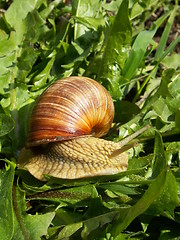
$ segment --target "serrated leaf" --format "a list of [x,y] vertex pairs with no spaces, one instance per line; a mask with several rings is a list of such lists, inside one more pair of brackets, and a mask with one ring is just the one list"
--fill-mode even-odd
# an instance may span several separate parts
[[0,114],[0,137],[1,137],[7,134],[12,131],[12,128],[13,130],[15,123],[14,125],[14,120],[10,117],[4,114]]
[[[85,1],[78,0],[74,0],[72,6],[72,11],[74,16],[82,18],[90,17],[94,18],[97,17],[97,14],[99,10],[100,5],[100,1],[92,0],[83,0]],[[76,40],[86,33],[86,32],[88,29],[86,26],[79,23],[75,23],[74,36],[74,40]]]
[[13,234],[14,228],[13,214],[12,197],[12,192],[14,177],[15,164],[8,161],[7,162],[6,168],[2,170],[1,168],[0,173],[0,219],[0,239],[3,240],[7,240],[11,239]]
[[25,19],[28,13],[35,9],[37,5],[42,1],[38,0],[31,0],[27,1],[19,0],[15,0],[10,6],[8,9],[8,10],[5,15],[5,17],[7,21],[11,26],[13,28],[18,29],[19,26],[22,21],[23,20]]
[[14,192],[14,205],[15,223],[15,227],[13,236],[13,240],[19,239],[20,240],[29,239],[36,240],[40,240],[42,236],[47,234],[47,230],[55,214],[54,212],[48,212],[50,213],[32,215],[26,213],[25,196],[24,192],[22,192],[17,186]]
[[99,68],[98,77],[98,81],[103,83],[108,89],[113,98],[117,99],[122,97],[122,94],[119,85],[125,82],[124,81],[121,83],[120,76],[121,70],[128,55],[131,42],[132,32],[131,26],[128,13],[128,1],[123,1],[120,6],[117,14],[112,25],[106,42],[105,43],[105,47],[103,51],[103,55]]
[[[1,73],[0,80],[4,83],[1,85],[0,92],[4,94],[6,93],[6,101],[2,98],[2,106],[5,108],[9,107],[11,111],[12,110],[19,109],[32,101],[29,94],[28,86],[24,83],[29,81],[30,79],[27,81],[26,77],[30,72],[39,54],[34,48],[34,44],[42,35],[46,33],[47,28],[44,21],[38,12],[38,8],[42,1],[38,1],[32,0],[24,5],[21,0],[15,0],[10,6],[7,11],[5,15],[6,20],[16,31],[12,30],[10,33],[10,37],[1,41],[0,42],[1,53],[0,54],[0,69]],[[23,5],[23,8],[18,6],[19,4]]]

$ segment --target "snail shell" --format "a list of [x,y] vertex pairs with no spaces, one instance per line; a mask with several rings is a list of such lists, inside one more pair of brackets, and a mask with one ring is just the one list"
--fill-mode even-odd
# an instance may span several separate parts
[[100,137],[106,134],[110,129],[114,116],[114,106],[111,97],[105,88],[97,82],[89,78],[83,77],[69,77],[55,82],[54,84],[49,87],[39,99],[32,113],[30,124],[30,128],[27,145],[28,147],[40,145],[40,144],[50,142],[59,141],[76,138],[80,136],[89,135],[97,137]]

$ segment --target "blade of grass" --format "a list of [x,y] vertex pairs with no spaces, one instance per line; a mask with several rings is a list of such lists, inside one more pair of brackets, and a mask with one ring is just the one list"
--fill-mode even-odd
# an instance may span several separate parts
[[156,21],[153,26],[149,31],[143,30],[145,31],[140,32],[135,41],[132,47],[129,57],[124,65],[124,67],[122,71],[122,74],[125,78],[130,79],[131,79],[137,70],[139,66],[143,59],[147,49],[148,44],[149,44],[153,41],[152,39],[159,27],[166,19],[169,15],[169,13],[165,14]]
[[164,52],[170,32],[172,25],[173,24],[177,9],[178,9],[178,6],[176,6],[172,11],[169,18],[167,22],[161,38],[156,52],[155,55],[154,60],[159,62]]

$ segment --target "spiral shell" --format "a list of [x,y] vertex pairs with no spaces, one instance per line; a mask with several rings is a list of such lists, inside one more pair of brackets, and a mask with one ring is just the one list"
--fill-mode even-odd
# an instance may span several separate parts
[[69,77],[57,81],[48,88],[40,97],[32,112],[30,123],[30,128],[27,145],[28,147],[35,146],[45,143],[73,139],[82,136],[89,135],[97,137],[105,135],[110,129],[114,116],[114,107],[113,102],[109,94],[105,88],[97,82],[89,78],[83,77]]

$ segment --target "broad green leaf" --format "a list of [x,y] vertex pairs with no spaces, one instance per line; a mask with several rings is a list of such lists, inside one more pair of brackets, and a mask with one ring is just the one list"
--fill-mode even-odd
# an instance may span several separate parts
[[114,218],[117,214],[117,211],[114,211],[107,213],[91,218],[88,219],[81,222],[80,222],[69,224],[63,227],[58,236],[60,240],[61,239],[65,239],[64,238],[72,236],[76,231],[81,229],[83,227],[81,234],[82,239],[87,239],[87,236],[94,230],[102,227],[106,224],[110,223]]
[[131,79],[134,75],[143,59],[147,49],[148,43],[149,45],[152,41],[152,39],[156,31],[156,28],[152,29],[154,30],[149,31],[143,30],[145,31],[140,32],[135,41],[132,47],[132,49],[128,58],[126,62],[122,71],[123,76],[128,79]]
[[39,3],[43,1],[39,0],[30,0],[25,2],[22,0],[15,0],[10,6],[8,9],[8,10],[5,15],[7,22],[12,26],[10,27],[17,29],[18,31],[18,26],[19,28],[21,22],[25,19],[29,12],[33,11],[39,4]]
[[[97,17],[98,12],[99,10],[100,4],[101,4],[99,0],[83,0],[85,1],[78,0],[74,0],[72,4],[72,8],[73,16],[82,18],[86,19],[86,17],[90,17],[93,18]],[[88,28],[86,26],[79,23],[75,23],[74,30],[74,40],[76,40],[86,33],[87,30],[88,32]]]
[[14,122],[12,118],[4,114],[0,114],[0,137],[1,137],[7,134],[12,131],[12,130],[14,127]]
[[131,207],[126,209],[123,214],[120,212],[113,224],[112,231],[113,236],[118,236],[118,234],[122,232],[136,217],[140,215],[147,210],[152,203],[156,200],[162,191],[163,191],[166,179],[166,175],[167,175],[166,171],[163,171],[154,181],[149,187],[142,197],[135,205]]
[[161,57],[159,61],[160,62],[162,60],[169,54],[173,51],[175,47],[180,41],[180,34],[170,45],[164,52]]
[[79,223],[74,223],[66,226],[62,229],[58,235],[58,239],[62,239],[70,237],[72,235],[81,228],[82,228],[83,224],[82,222],[77,222]]
[[78,24],[79,23],[80,23],[87,27],[87,28],[92,29],[97,31],[99,27],[101,27],[105,25],[105,20],[102,16],[101,18],[99,17],[100,18],[88,17],[85,18],[81,17],[76,17],[74,18]]
[[84,217],[87,218],[91,218],[101,214],[103,212],[103,208],[102,203],[97,190],[94,186],[92,189],[91,195],[91,199],[89,204],[89,208],[88,208],[87,212],[86,212]]
[[12,111],[16,109],[18,110],[22,107],[28,103],[30,103],[33,101],[30,98],[29,92],[27,88],[27,85],[22,84],[17,87],[13,89],[12,90],[10,96],[11,103],[10,108],[11,112]]
[[[37,8],[41,3],[41,1],[30,1],[24,5],[21,0],[16,0],[11,5],[5,15],[7,22],[13,26],[11,27],[17,27],[16,31],[10,31],[10,39],[3,39],[0,43],[1,52],[0,55],[0,69],[1,73],[0,80],[4,83],[1,86],[0,90],[4,95],[6,91],[6,98],[2,99],[1,103],[4,109],[8,107],[12,110],[19,109],[25,105],[32,102],[30,96],[28,87],[25,83],[29,82],[30,79],[26,78],[32,69],[33,66],[38,57],[39,53],[35,50],[34,45],[37,40],[45,35],[47,31],[47,27],[45,25],[45,21],[41,17],[39,13]],[[19,4],[23,5],[23,8],[19,7]],[[13,17],[18,15],[18,16],[15,20]],[[22,14],[18,13],[22,10]]]
[[13,206],[13,201],[12,197],[13,185],[14,178],[15,164],[11,162],[7,161],[6,160],[7,164],[5,167],[5,169],[1,169],[0,172],[0,219],[0,239],[5,240],[7,240],[12,239],[13,231],[14,231]]
[[180,63],[180,55],[178,54],[173,54],[169,56],[167,56],[160,62],[167,68],[172,68],[177,69],[179,67]]
[[81,233],[81,235],[83,239],[87,239],[87,236],[94,230],[100,228],[102,228],[104,225],[109,223],[112,222],[112,221],[117,214],[117,211],[111,211],[113,212],[106,213],[93,218],[90,218],[84,221],[84,225],[83,229]]
[[138,1],[129,1],[133,3],[132,9],[131,12],[131,19],[132,19],[138,16],[143,13],[149,9],[154,6],[157,7],[158,7],[159,3],[158,5],[159,1],[157,0],[144,0],[140,2]]
[[175,177],[174,176],[171,171],[172,170],[168,170],[167,173],[166,181],[164,187],[164,188],[160,195],[153,203],[148,210],[148,213],[151,215],[156,215],[160,214],[172,218],[174,217],[174,210],[179,203],[178,194],[178,190]]
[[[103,50],[103,54],[101,62],[99,68],[98,77],[98,81],[103,83],[108,89],[113,98],[117,99],[122,97],[122,94],[120,90],[120,86],[122,83],[120,79],[121,70],[128,55],[131,42],[132,33],[131,26],[129,19],[128,10],[128,1],[123,1],[115,18],[112,25],[107,39],[105,43],[105,46]],[[124,84],[124,79],[123,82]]]
[[117,12],[119,8],[119,7],[123,0],[115,0],[117,1],[106,2],[103,4],[103,8],[107,10],[108,11]]
[[29,239],[36,240],[40,240],[42,236],[47,234],[47,230],[55,214],[54,212],[48,212],[50,213],[32,215],[26,213],[25,196],[24,192],[20,191],[20,190],[17,186],[14,192],[14,205],[15,223],[15,227],[12,240],[20,239],[19,240]]

